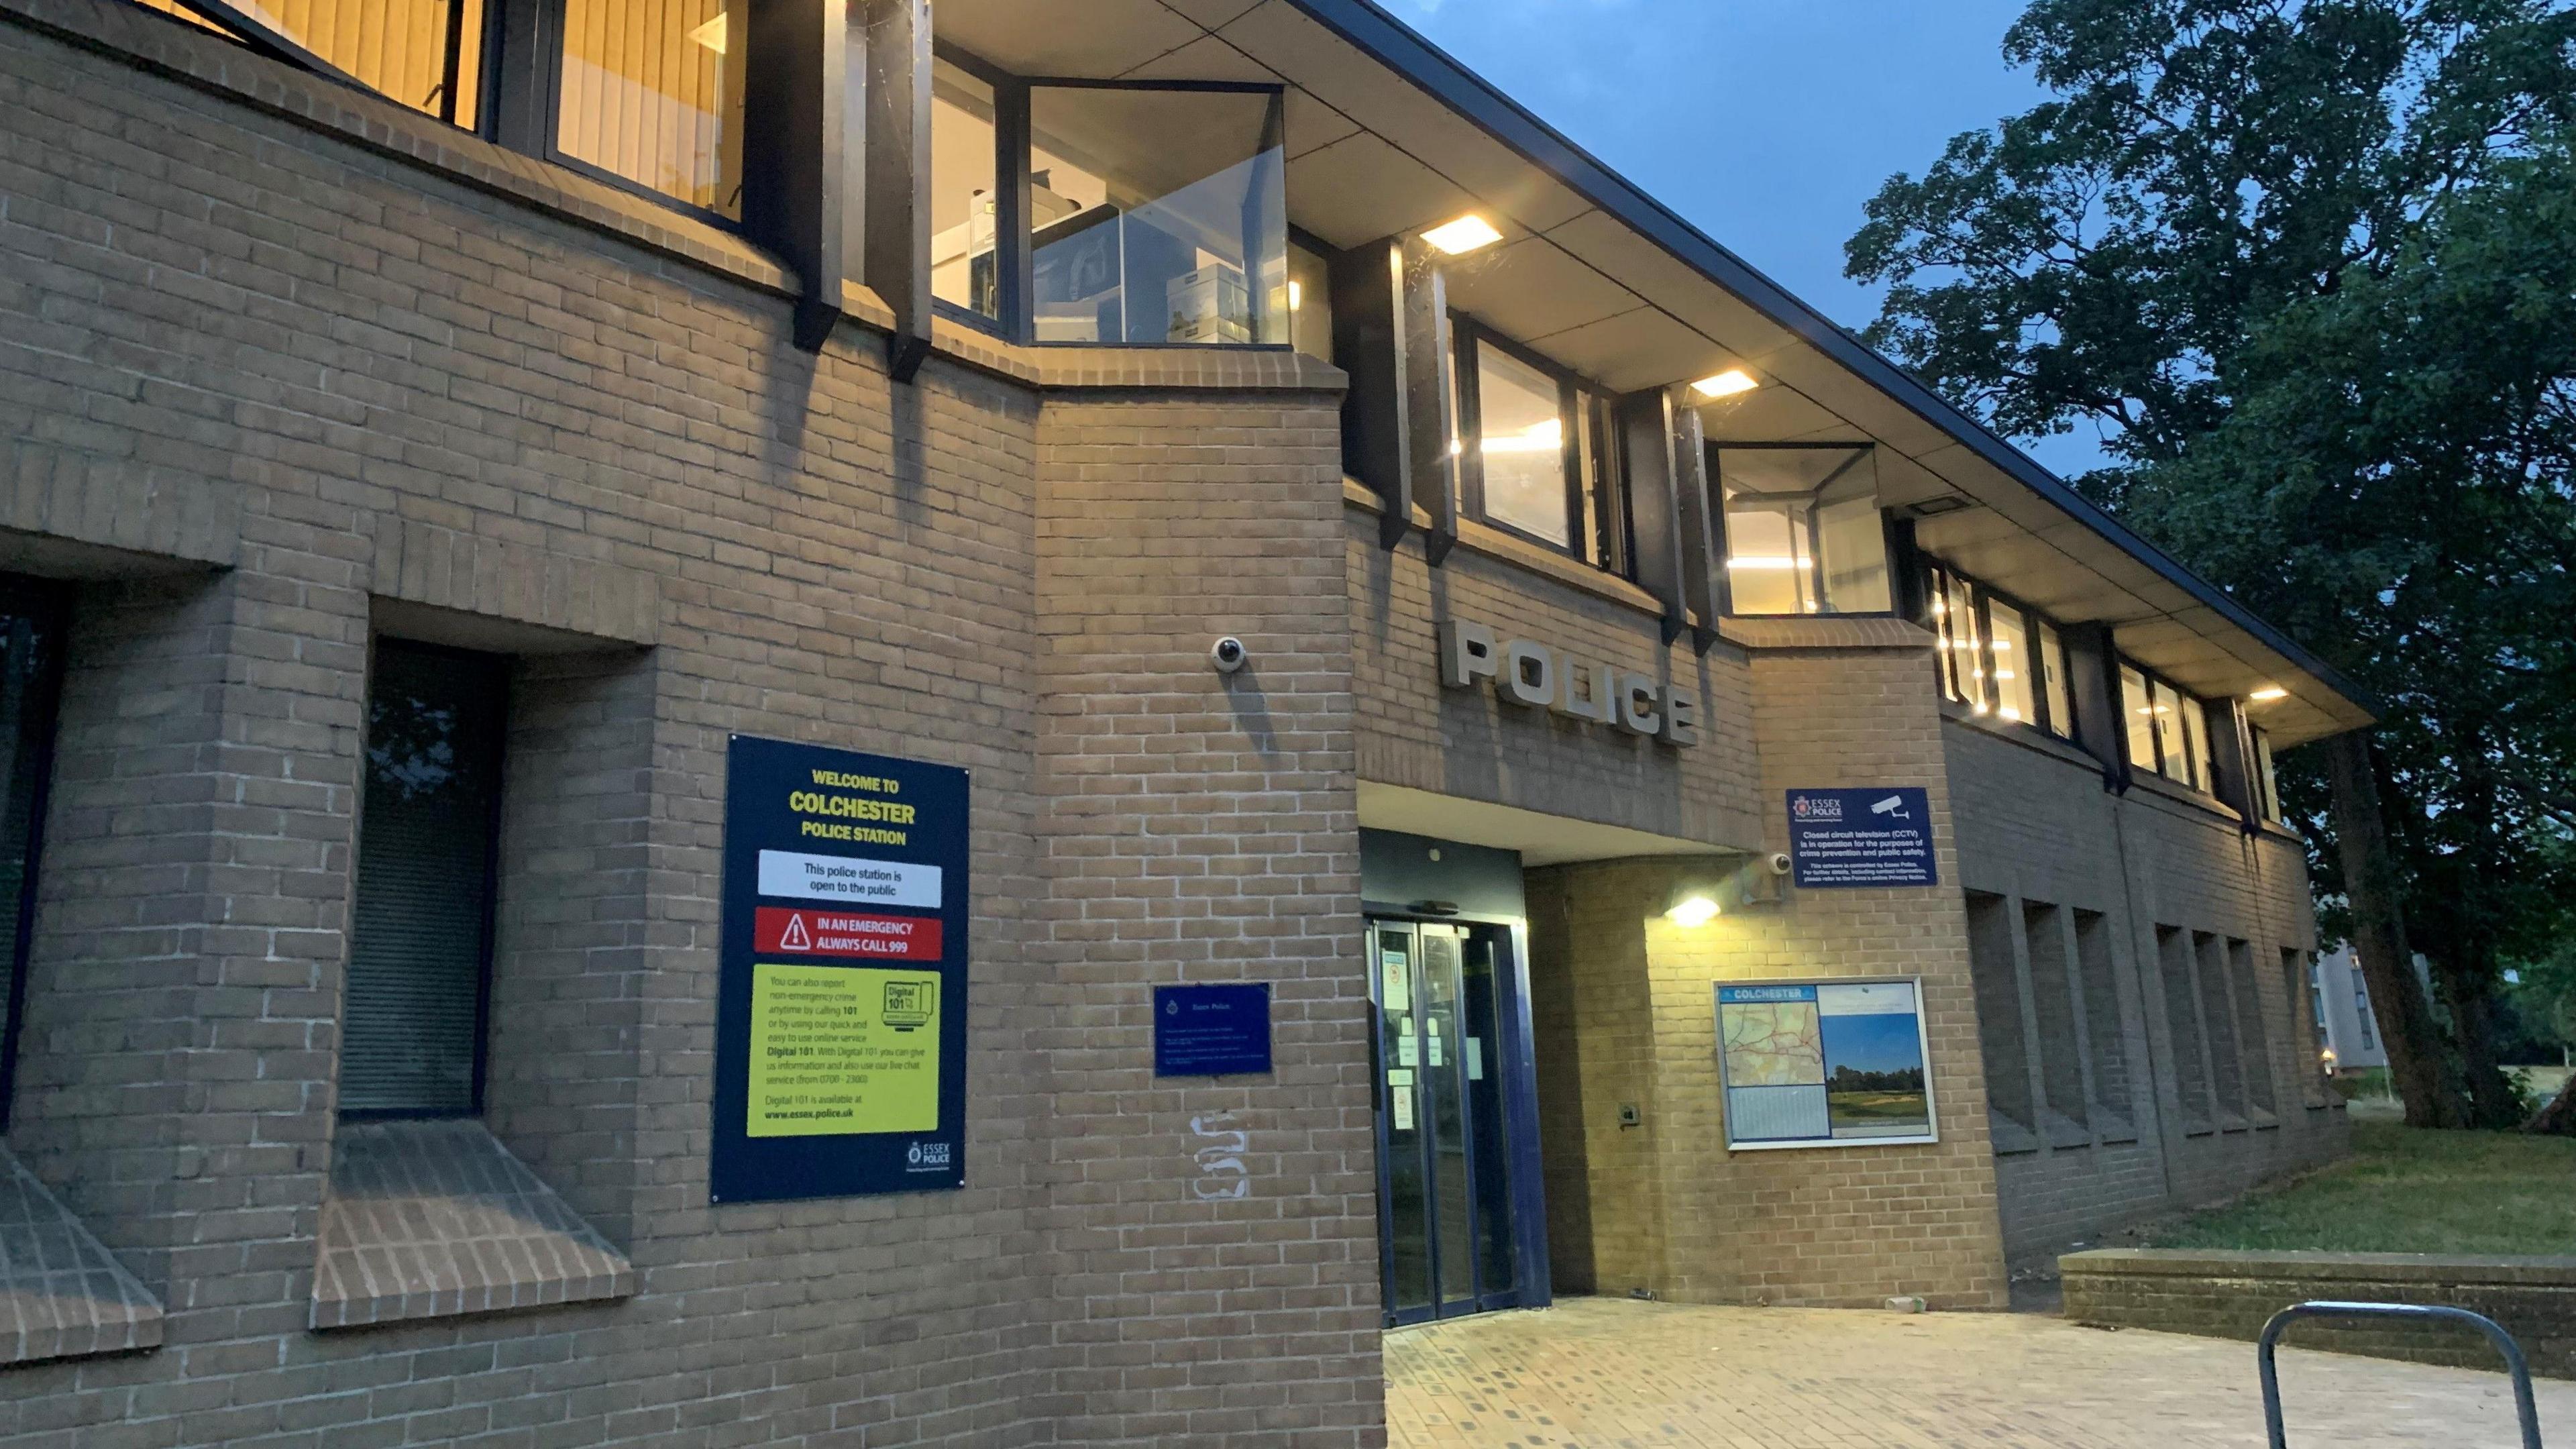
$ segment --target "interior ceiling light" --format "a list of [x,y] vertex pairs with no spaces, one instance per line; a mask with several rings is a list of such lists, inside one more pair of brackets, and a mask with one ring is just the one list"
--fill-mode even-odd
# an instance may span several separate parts
[[2286,688],[2278,686],[2266,686],[2251,693],[2248,697],[2252,702],[2265,703],[2279,701],[2288,697],[2289,692]]
[[1760,384],[1742,368],[1731,368],[1691,384],[1694,391],[1711,400],[1719,399],[1755,390]]
[[1469,214],[1422,233],[1422,239],[1448,255],[1461,255],[1479,250],[1502,241],[1502,233],[1480,216]]

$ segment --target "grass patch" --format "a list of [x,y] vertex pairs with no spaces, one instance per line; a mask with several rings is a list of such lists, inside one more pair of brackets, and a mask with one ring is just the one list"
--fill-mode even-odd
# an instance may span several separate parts
[[2256,1192],[2231,1205],[2168,1223],[2147,1235],[2151,1247],[2505,1255],[2576,1255],[2576,1139],[2410,1129],[2398,1123],[2354,1122],[2355,1157],[2279,1187]]

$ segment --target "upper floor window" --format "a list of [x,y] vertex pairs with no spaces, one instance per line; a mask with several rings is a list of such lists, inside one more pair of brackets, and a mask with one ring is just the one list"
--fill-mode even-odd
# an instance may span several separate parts
[[1616,448],[1611,399],[1578,379],[1461,318],[1457,325],[1456,382],[1463,511],[1468,515],[1619,574],[1628,568],[1628,516]]
[[1928,606],[1939,641],[1942,686],[1945,697],[1968,706],[1973,714],[2038,728],[2064,739],[2076,737],[2071,661],[2058,626],[2047,617],[1994,593],[1944,565],[1926,569]]
[[1284,92],[1277,86],[1234,83],[1031,81],[995,72],[961,55],[943,53],[935,63],[931,181],[933,296],[959,317],[1024,342],[1102,345],[1290,345],[1309,278],[1291,276],[1285,199]]
[[2215,793],[2206,703],[2125,659],[2120,667],[2128,759],[2132,767],[2184,784],[2203,793]]
[[1723,521],[1730,611],[1740,615],[1864,614],[1889,612],[1893,605],[1885,526],[1878,498],[1874,448],[1864,445],[1753,445],[1726,443],[1713,448]]
[[2273,745],[2268,732],[2256,726],[2251,730],[2256,766],[2254,783],[2260,795],[2256,803],[2262,820],[2286,823],[2286,815],[2280,794]]
[[740,0],[562,0],[563,47],[555,145],[563,157],[728,219],[740,218],[746,38]]
[[183,0],[139,0],[145,6],[237,40],[236,28],[254,30],[262,48],[337,74],[413,109],[473,130],[479,121],[485,26],[484,0],[270,0],[265,4],[235,3],[232,16],[202,11]]

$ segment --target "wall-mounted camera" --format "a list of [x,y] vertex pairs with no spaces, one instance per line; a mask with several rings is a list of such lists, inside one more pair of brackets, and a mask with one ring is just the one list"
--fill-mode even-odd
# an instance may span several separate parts
[[1768,862],[1771,874],[1783,877],[1790,875],[1793,868],[1792,857],[1786,852],[1769,855]]
[[1248,648],[1240,638],[1228,636],[1217,640],[1211,648],[1209,657],[1214,668],[1221,673],[1231,675],[1243,669],[1249,658]]

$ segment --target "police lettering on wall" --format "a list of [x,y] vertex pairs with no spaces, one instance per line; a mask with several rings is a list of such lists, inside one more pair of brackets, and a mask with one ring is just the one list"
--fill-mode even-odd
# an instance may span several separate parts
[[968,928],[968,780],[959,769],[736,735],[729,749],[711,1199],[736,1202],[949,1189],[963,1184],[964,1064]]
[[1501,701],[1528,709],[1542,709],[1683,748],[1700,743],[1700,703],[1695,695],[1642,673],[1623,671],[1613,664],[1525,640],[1500,641],[1491,627],[1453,619],[1439,625],[1442,684],[1449,689],[1467,689],[1488,681]]

